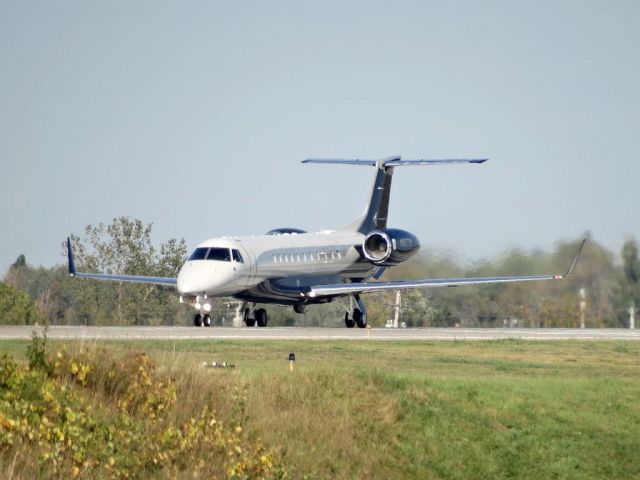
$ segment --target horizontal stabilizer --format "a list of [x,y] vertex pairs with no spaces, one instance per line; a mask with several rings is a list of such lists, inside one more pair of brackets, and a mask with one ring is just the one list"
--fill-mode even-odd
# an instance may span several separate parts
[[426,159],[402,160],[400,156],[395,156],[378,160],[364,159],[306,159],[301,162],[304,163],[327,164],[361,165],[359,166],[374,166],[379,165],[385,167],[431,165],[464,164],[482,164],[489,159]]
[[327,164],[340,164],[353,165],[376,166],[376,160],[363,160],[355,159],[351,160],[343,159],[306,159],[301,162],[304,163]]
[[398,166],[406,166],[429,165],[463,164],[481,164],[487,161],[489,159],[427,159],[407,160],[403,160],[400,159],[396,160],[391,160],[383,163],[385,167]]
[[398,155],[377,160],[367,159],[306,159],[301,163],[332,164],[367,166],[372,166],[376,168],[376,173],[368,204],[366,209],[362,216],[340,229],[343,230],[354,230],[366,234],[375,229],[386,228],[387,224],[392,178],[395,167],[402,166],[410,166],[427,165],[425,166],[460,164],[482,164],[488,159],[422,159],[404,160]]

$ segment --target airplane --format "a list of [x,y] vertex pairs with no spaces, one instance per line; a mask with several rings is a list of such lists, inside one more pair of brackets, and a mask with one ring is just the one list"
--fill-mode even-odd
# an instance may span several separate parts
[[396,290],[552,280],[558,280],[571,276],[587,239],[582,242],[574,259],[565,274],[386,281],[378,281],[385,270],[409,260],[420,248],[419,240],[409,231],[387,227],[392,178],[396,167],[483,164],[488,159],[472,159],[402,160],[400,155],[379,160],[313,159],[302,160],[303,164],[350,165],[374,167],[375,175],[368,203],[362,215],[341,228],[311,233],[295,228],[277,228],[262,235],[213,238],[199,244],[184,263],[175,278],[77,272],[75,265],[71,240],[67,238],[68,270],[72,277],[161,285],[177,288],[181,302],[187,302],[195,308],[194,326],[211,326],[212,299],[218,297],[232,297],[242,302],[241,310],[245,326],[267,327],[268,317],[265,308],[256,308],[256,304],[275,304],[292,306],[295,312],[302,314],[308,305],[328,303],[338,298],[349,298],[351,306],[345,314],[344,322],[347,328],[367,327],[367,311],[361,295],[369,293]]

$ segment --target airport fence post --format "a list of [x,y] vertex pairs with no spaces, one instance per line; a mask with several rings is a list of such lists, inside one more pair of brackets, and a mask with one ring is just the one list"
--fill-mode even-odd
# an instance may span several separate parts
[[579,293],[580,299],[581,299],[579,303],[580,315],[580,328],[583,329],[585,328],[585,321],[586,299],[586,290],[583,286],[583,288],[580,288]]

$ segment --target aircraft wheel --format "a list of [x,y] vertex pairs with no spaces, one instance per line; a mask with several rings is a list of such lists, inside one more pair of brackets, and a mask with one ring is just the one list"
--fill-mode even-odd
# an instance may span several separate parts
[[302,304],[297,304],[293,306],[294,311],[299,314],[304,314],[306,309],[306,305]]
[[209,314],[205,314],[202,319],[203,325],[206,327],[210,327],[212,322],[211,318]]
[[256,310],[255,313],[256,320],[258,327],[265,327],[267,326],[268,318],[266,310],[261,308]]
[[249,327],[253,327],[255,324],[255,318],[251,318],[251,310],[248,308],[246,308],[243,314],[244,321],[246,326]]
[[202,326],[202,318],[201,314],[197,313],[196,313],[194,317],[194,326],[198,327]]
[[355,310],[354,311],[354,320],[358,327],[361,328],[365,328],[367,325],[367,314],[358,309],[357,309]]
[[345,313],[345,324],[347,328],[351,328],[355,327],[356,322],[353,319],[349,318],[349,314],[347,313]]

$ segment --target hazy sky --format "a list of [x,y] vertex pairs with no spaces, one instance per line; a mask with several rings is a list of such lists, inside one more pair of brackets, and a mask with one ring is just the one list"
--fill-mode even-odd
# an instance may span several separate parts
[[374,170],[362,167],[300,165],[305,157],[378,158],[397,154],[407,158],[490,157],[483,166],[416,167],[395,169],[389,225],[417,233],[425,248],[452,249],[468,259],[497,254],[512,246],[551,248],[557,239],[571,239],[590,229],[595,239],[617,252],[627,235],[640,236],[640,1],[510,1],[278,2],[0,1],[0,274],[23,252],[30,263],[48,266],[64,261],[59,243],[70,233],[81,234],[85,226],[126,214],[153,223],[157,242],[184,236],[190,247],[214,235],[263,233],[280,225],[314,230],[342,226],[363,211]]

